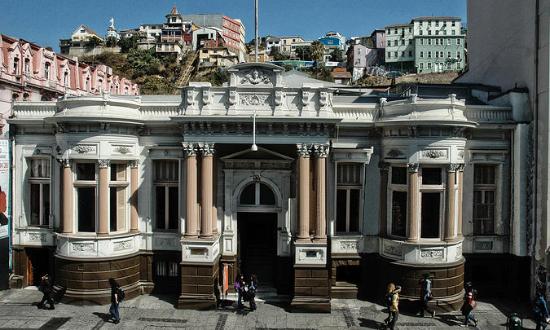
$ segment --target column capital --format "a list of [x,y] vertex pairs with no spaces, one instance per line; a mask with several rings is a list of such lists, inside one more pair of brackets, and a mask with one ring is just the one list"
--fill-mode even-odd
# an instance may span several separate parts
[[452,164],[448,164],[447,171],[449,172],[453,172],[462,171],[464,166],[465,165],[461,164],[451,163]]
[[136,169],[134,168],[138,168],[139,164],[139,160],[131,160],[129,163],[130,167]]
[[215,152],[215,147],[214,149],[215,144],[213,143],[204,143],[200,145],[199,149],[203,156],[213,156]]
[[192,156],[196,156],[197,149],[197,145],[194,143],[183,142],[182,144],[184,152],[186,157]]
[[67,168],[71,167],[71,160],[67,158],[62,158],[64,159],[60,159],[60,164],[63,166],[61,167]]
[[110,163],[110,160],[108,159],[98,159],[98,164],[99,168],[105,168],[109,167]]
[[313,153],[319,158],[325,158],[328,156],[330,148],[328,144],[314,144],[313,147]]
[[299,157],[303,157],[306,158],[310,157],[311,151],[311,146],[306,144],[297,144],[297,152]]
[[419,168],[419,163],[409,163],[407,164],[408,172],[410,173],[414,173],[418,172]]

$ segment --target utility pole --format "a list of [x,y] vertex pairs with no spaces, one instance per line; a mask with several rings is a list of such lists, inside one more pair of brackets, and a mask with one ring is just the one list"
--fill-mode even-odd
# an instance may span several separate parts
[[258,6],[258,0],[254,0],[255,2],[255,62],[259,62],[259,58],[258,53],[259,49],[258,44]]

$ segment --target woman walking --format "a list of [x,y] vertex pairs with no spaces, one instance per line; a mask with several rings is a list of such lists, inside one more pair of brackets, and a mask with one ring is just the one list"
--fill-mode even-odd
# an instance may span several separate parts
[[255,296],[257,288],[257,279],[255,274],[251,275],[250,280],[248,287],[248,291],[247,292],[250,305],[250,309],[253,311],[256,310]]
[[238,303],[237,307],[238,309],[242,309],[244,307],[242,303],[245,286],[244,276],[242,274],[238,274],[235,281],[234,286],[234,288],[237,294],[238,298]]
[[397,286],[393,283],[389,283],[387,287],[387,291],[386,298],[388,302],[388,309],[389,313],[388,317],[385,321],[388,328],[392,330],[394,329],[398,319],[399,311],[398,304],[399,306],[399,294],[401,290],[401,286]]
[[472,291],[466,293],[466,295],[465,300],[461,309],[462,314],[465,316],[464,324],[462,326],[466,327],[470,325],[469,324],[470,320],[473,321],[474,326],[477,326],[477,320],[474,315],[473,311],[475,308],[477,304],[475,300],[474,295]]

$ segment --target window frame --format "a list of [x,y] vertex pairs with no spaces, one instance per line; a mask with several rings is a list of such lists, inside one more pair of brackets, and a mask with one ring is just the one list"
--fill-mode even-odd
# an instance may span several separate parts
[[[501,164],[493,163],[481,163],[473,163],[472,166],[473,171],[472,196],[472,236],[492,236],[496,235],[496,229],[497,215],[499,207],[499,200],[500,196],[499,185],[499,176],[500,168]],[[487,232],[482,233],[476,231],[476,222],[480,220],[475,217],[476,214],[475,209],[476,202],[475,201],[475,195],[476,191],[486,192],[490,191],[494,193],[493,210],[493,218],[492,220],[493,224],[491,232],[487,233]],[[476,184],[475,177],[475,170],[476,166],[492,167],[494,171],[493,174],[494,184]]]
[[[446,206],[446,198],[447,194],[446,187],[447,181],[446,168],[440,166],[428,164],[424,165],[421,164],[418,173],[418,202],[417,209],[419,213],[418,216],[418,226],[419,239],[423,241],[441,241],[443,237],[444,233]],[[422,237],[422,201],[423,193],[440,193],[439,210],[439,232],[437,238],[430,238]],[[441,184],[423,184],[423,170],[427,168],[438,168],[441,172]],[[456,189],[457,183],[455,179],[455,184],[452,188]]]
[[[334,230],[335,236],[352,235],[360,235],[363,231],[364,202],[365,182],[365,162],[349,161],[334,161],[334,185],[335,189],[334,198]],[[340,165],[346,165],[346,164],[358,166],[360,175],[359,184],[338,184],[338,173]],[[338,196],[338,190],[346,190],[346,227],[345,231],[338,231],[337,221],[338,211],[338,204],[337,200]],[[350,231],[350,220],[351,190],[359,190],[359,197],[357,231]]]
[[[96,160],[76,159],[72,162],[73,187],[74,195],[74,222],[75,232],[79,234],[95,234],[97,232],[99,224],[98,213],[99,205],[98,207],[99,195],[99,186],[98,182],[99,178],[99,166]],[[79,188],[94,188],[94,193],[95,197],[94,204],[94,231],[80,231],[79,224],[80,220],[78,216],[79,212],[78,204],[79,196]],[[77,169],[78,164],[94,164],[94,180],[78,180]]]
[[[402,240],[407,238],[409,234],[409,228],[408,224],[409,220],[409,191],[408,187],[409,183],[409,176],[407,164],[394,163],[390,164],[389,163],[388,174],[387,194],[386,197],[387,202],[386,209],[387,207],[386,218],[386,232],[389,238],[397,239]],[[393,233],[392,229],[393,227],[393,192],[405,192],[407,197],[406,196],[405,221],[405,235],[401,236]],[[392,183],[393,168],[395,167],[404,168],[405,170],[406,179],[404,184]]]
[[[128,231],[129,213],[129,209],[130,205],[129,200],[129,190],[130,184],[129,175],[130,177],[129,163],[125,161],[111,161],[109,167],[109,180],[108,184],[109,194],[108,202],[109,216],[109,233],[123,233]],[[124,188],[124,196],[123,200],[125,201],[123,221],[123,226],[120,226],[118,216],[117,219],[117,229],[114,231],[111,230],[111,207],[113,207],[111,204],[111,188]],[[113,165],[124,165],[125,179],[121,180],[111,181],[111,173]]]
[[[51,183],[52,175],[52,161],[51,157],[27,157],[27,172],[28,198],[29,211],[27,226],[32,227],[45,227],[49,228],[53,226],[52,219],[52,190],[53,188]],[[39,185],[39,215],[38,224],[31,224],[32,208],[32,203],[31,201],[32,197],[31,193],[32,189],[32,185]],[[32,177],[32,162],[35,160],[48,160],[48,177]],[[49,214],[44,214],[44,189],[43,187],[46,183],[49,187],[48,189],[49,199]]]
[[[153,199],[153,212],[152,212],[154,220],[153,227],[153,231],[162,232],[177,232],[180,228],[180,204],[179,200],[181,199],[182,195],[180,184],[182,177],[182,163],[181,159],[175,158],[159,158],[157,159],[151,159],[152,166],[151,177],[154,198]],[[156,162],[162,162],[165,161],[177,161],[177,177],[175,180],[161,181],[157,181],[155,177]],[[177,227],[173,229],[169,229],[170,219],[170,203],[169,199],[170,193],[170,188],[174,187],[177,187],[178,201],[176,207],[177,211],[176,212],[178,216]],[[165,205],[164,224],[163,228],[158,228],[157,209],[157,204],[158,198],[156,198],[157,194],[157,187],[164,187],[164,201]]]

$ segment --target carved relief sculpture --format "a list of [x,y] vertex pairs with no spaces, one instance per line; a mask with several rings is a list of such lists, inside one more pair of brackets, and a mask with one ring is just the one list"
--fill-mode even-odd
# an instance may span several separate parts
[[241,79],[240,83],[243,84],[249,84],[254,85],[263,84],[267,84],[271,83],[271,81],[269,75],[264,72],[257,69],[255,69],[244,72],[244,76]]

